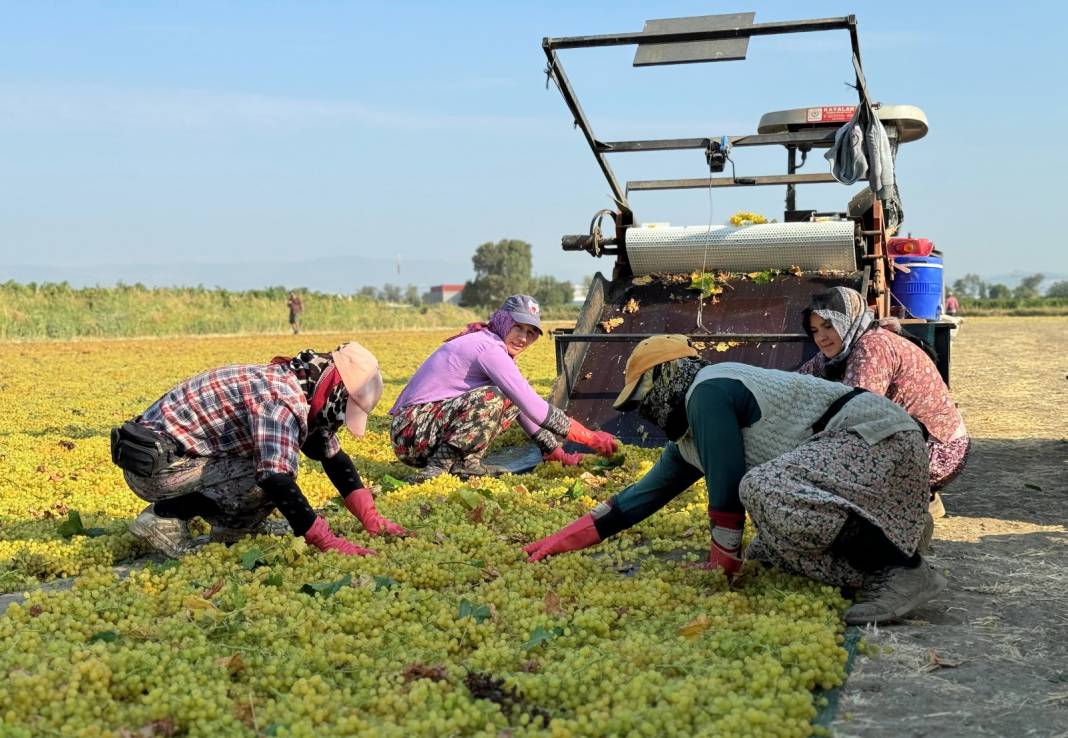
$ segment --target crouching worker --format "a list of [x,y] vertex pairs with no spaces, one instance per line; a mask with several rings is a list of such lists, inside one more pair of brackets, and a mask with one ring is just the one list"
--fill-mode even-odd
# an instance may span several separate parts
[[167,556],[177,557],[196,548],[186,524],[197,515],[211,524],[211,541],[230,543],[247,534],[267,532],[267,517],[277,507],[294,533],[322,551],[334,550],[347,555],[375,554],[333,534],[325,518],[316,515],[296,482],[300,452],[319,462],[349,509],[371,534],[403,535],[407,531],[379,514],[350,457],[341,448],[336,434],[343,423],[357,437],[364,435],[367,418],[381,396],[383,384],[376,357],[353,341],[328,354],[307,349],[293,358],[278,357],[268,365],[227,365],[198,375],[174,387],[137,418],[112,431],[112,456],[133,492],[150,504],[129,527],[130,532]]
[[927,503],[927,457],[922,433],[905,411],[884,397],[808,376],[734,363],[707,365],[683,336],[656,336],[640,342],[627,362],[626,385],[614,405],[624,411],[635,409],[672,439],[646,476],[560,531],[524,547],[530,561],[590,546],[650,516],[702,477],[706,481],[711,535],[710,557],[703,568],[723,570],[730,579],[742,565],[741,539],[747,510],[757,532],[744,555],[832,585],[858,588],[857,601],[845,614],[848,624],[879,623],[900,618],[938,593],[947,583],[918,553]]
[[504,470],[483,464],[482,458],[494,438],[516,420],[541,448],[543,459],[576,466],[583,455],[564,451],[558,438],[565,438],[588,447],[602,455],[613,455],[618,445],[611,433],[589,430],[538,396],[520,372],[515,359],[542,335],[538,304],[530,296],[516,295],[509,297],[486,323],[472,323],[462,332],[447,339],[417,370],[392,407],[391,442],[399,460],[418,469],[410,481],[424,481],[451,471],[462,478],[497,475]]
[[877,322],[860,293],[846,287],[837,287],[815,295],[804,313],[804,327],[811,335],[820,352],[799,368],[799,372],[859,387],[884,396],[901,406],[928,431],[930,511],[936,518],[946,514],[939,491],[960,474],[967,460],[971,442],[963,420],[932,358],[918,345],[903,334],[897,321]]

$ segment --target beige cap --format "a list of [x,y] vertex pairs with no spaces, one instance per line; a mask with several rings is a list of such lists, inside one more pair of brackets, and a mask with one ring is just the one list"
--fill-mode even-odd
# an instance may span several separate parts
[[366,430],[367,419],[381,397],[384,385],[377,360],[373,354],[357,342],[350,342],[333,352],[331,356],[348,394],[345,413],[345,424],[354,436],[362,437]]
[[643,340],[635,348],[628,359],[625,370],[627,383],[613,404],[616,409],[627,403],[637,388],[643,376],[657,365],[679,358],[700,356],[698,351],[692,347],[686,337],[677,335],[657,335]]

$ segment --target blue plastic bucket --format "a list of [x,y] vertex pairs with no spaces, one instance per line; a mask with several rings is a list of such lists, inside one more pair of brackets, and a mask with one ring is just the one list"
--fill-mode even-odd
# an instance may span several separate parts
[[894,262],[909,269],[908,273],[896,270],[891,286],[891,294],[895,301],[905,307],[911,317],[930,319],[939,319],[941,312],[941,304],[943,288],[943,259],[939,256],[900,256],[894,258]]

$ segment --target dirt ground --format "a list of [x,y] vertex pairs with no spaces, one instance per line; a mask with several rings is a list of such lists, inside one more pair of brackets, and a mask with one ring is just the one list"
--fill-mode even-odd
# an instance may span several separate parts
[[833,730],[839,736],[1068,736],[1068,450],[1068,318],[967,318],[953,344],[951,388],[975,442],[965,472],[943,492],[948,516],[937,522],[930,560],[948,575],[948,589],[905,623],[866,632],[867,641],[883,653],[859,658],[844,688]]

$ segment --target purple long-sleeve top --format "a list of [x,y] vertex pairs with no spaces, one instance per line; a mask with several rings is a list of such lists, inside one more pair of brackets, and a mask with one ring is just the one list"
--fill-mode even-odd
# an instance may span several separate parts
[[476,330],[448,341],[438,348],[415,372],[389,412],[393,416],[409,406],[453,398],[476,388],[494,385],[520,410],[519,423],[529,435],[534,435],[549,418],[551,406],[534,391],[509,355],[504,342],[498,335],[487,330]]

